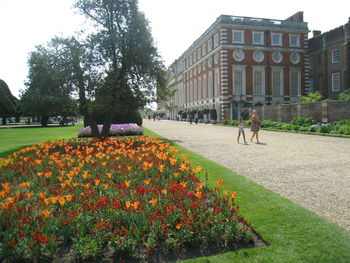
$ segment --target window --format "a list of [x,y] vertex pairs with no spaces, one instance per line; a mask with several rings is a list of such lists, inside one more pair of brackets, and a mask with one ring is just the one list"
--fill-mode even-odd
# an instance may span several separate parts
[[199,77],[198,82],[198,99],[202,99],[203,98],[202,85],[202,79],[203,78]]
[[207,47],[208,45],[208,54],[212,49],[212,40],[210,40],[212,39],[208,40]]
[[242,30],[233,30],[232,33],[232,42],[235,43],[244,43],[244,31]]
[[213,75],[212,71],[209,72],[208,81],[208,86],[209,94],[209,98],[213,98]]
[[276,33],[272,32],[271,35],[271,45],[274,46],[282,46],[282,33]]
[[300,71],[291,71],[291,96],[296,96],[300,95]]
[[272,70],[272,95],[275,96],[282,96],[283,94],[283,72],[282,70],[274,69],[276,70]]
[[331,50],[332,56],[332,62],[333,64],[336,63],[340,62],[340,50],[333,50],[332,52]]
[[219,44],[219,37],[218,33],[214,35],[214,48],[218,46]]
[[203,45],[202,48],[202,56],[203,58],[206,54],[206,45]]
[[207,74],[204,74],[203,79],[203,98],[207,98],[208,97],[207,86]]
[[237,96],[244,95],[245,95],[246,91],[246,85],[245,72],[245,68],[241,67],[234,67],[233,70],[233,94]]
[[194,82],[194,101],[197,101],[198,99],[198,92],[197,79],[195,79]]
[[289,43],[290,47],[300,47],[300,35],[294,34],[290,34],[289,37]]
[[338,92],[340,89],[340,73],[338,72],[334,73],[332,73],[332,92]]
[[314,91],[314,83],[313,79],[309,79],[309,88],[308,92],[311,93],[315,92]]
[[215,88],[214,86],[215,92],[215,96],[219,96],[220,94],[220,74],[218,69],[215,70],[214,82]]
[[259,32],[253,31],[252,34],[253,44],[262,45],[264,44],[264,38],[263,40],[264,34],[263,32]]
[[253,74],[253,95],[257,96],[261,96],[264,95],[264,69],[254,69]]
[[197,51],[197,56],[199,61],[201,58],[201,50],[200,47]]

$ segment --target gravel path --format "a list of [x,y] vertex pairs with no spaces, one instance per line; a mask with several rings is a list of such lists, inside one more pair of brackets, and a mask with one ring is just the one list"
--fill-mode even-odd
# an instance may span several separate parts
[[[261,144],[251,143],[247,145],[236,143],[238,129],[234,127],[227,127],[208,124],[190,124],[186,122],[144,120],[143,126],[171,140],[224,166],[293,201],[350,231],[350,139],[266,131],[259,131]],[[251,133],[249,129],[245,129],[248,143],[250,140]]]

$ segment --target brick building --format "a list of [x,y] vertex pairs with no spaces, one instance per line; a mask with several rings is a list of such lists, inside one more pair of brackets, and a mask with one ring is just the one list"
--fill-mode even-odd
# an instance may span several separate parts
[[350,74],[350,18],[348,23],[323,34],[319,31],[313,31],[313,37],[309,41],[309,52],[308,52],[310,60],[309,75],[309,81],[310,91],[320,91],[324,98],[337,99],[340,93],[350,88],[350,82],[349,84]]
[[237,119],[242,102],[246,101],[256,105],[266,105],[292,102],[297,100],[299,95],[304,95],[307,90],[308,79],[306,65],[308,64],[307,51],[307,40],[308,30],[307,23],[303,21],[303,13],[299,12],[285,20],[281,20],[221,15],[169,68],[168,77],[168,89],[174,90],[174,96],[157,107],[166,112],[167,117],[174,119],[179,110],[186,110],[212,108],[216,108],[218,115],[218,119]]

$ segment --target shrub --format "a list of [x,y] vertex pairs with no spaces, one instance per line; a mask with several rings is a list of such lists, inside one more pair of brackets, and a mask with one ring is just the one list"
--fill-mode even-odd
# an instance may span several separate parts
[[198,117],[199,119],[203,119],[203,111],[200,110],[196,113],[198,113]]
[[224,120],[221,122],[225,125],[228,125],[230,122],[230,120]]
[[350,120],[342,120],[334,122],[333,123],[333,124],[338,125],[350,125]]
[[205,109],[203,109],[203,114],[209,114],[210,110],[207,108]]
[[336,126],[332,124],[323,124],[325,125],[321,125],[319,131],[319,132],[324,133],[331,133],[335,131],[336,130]]
[[275,128],[280,129],[282,125],[282,123],[277,121],[267,120],[263,120],[261,123],[261,127],[266,128]]
[[282,124],[281,129],[286,130],[294,130],[295,127],[296,126],[290,123],[287,124]]
[[348,89],[346,90],[340,94],[339,95],[339,100],[348,101],[350,100],[350,89]]
[[307,132],[309,129],[309,127],[305,126],[300,126],[299,131],[303,132]]
[[348,135],[350,135],[350,125],[345,125],[341,126],[338,130],[338,133]]
[[299,98],[299,101],[302,102],[313,102],[320,101],[324,98],[323,97],[320,92],[321,91],[317,91],[313,93],[309,93],[307,96],[303,96]]
[[295,125],[304,126],[308,126],[313,125],[317,123],[316,119],[315,119],[312,117],[295,117],[291,122],[291,124]]
[[184,119],[188,118],[187,117],[187,112],[183,112],[181,117]]
[[311,132],[318,132],[320,129],[320,125],[315,124],[310,126],[309,127],[308,131]]
[[238,122],[239,124],[238,120],[231,120],[230,123],[231,126],[238,126]]

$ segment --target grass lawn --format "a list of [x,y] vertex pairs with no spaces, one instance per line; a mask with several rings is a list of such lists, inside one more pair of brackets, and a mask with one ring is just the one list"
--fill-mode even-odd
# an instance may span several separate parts
[[[333,224],[287,199],[259,185],[232,171],[178,145],[176,145],[181,154],[190,153],[189,159],[192,166],[201,165],[204,171],[208,172],[209,182],[214,187],[216,180],[224,179],[224,188],[229,191],[237,191],[237,203],[240,208],[241,214],[248,220],[252,222],[255,228],[270,245],[266,247],[250,249],[246,249],[214,256],[189,260],[184,262],[213,262],[221,263],[242,262],[271,263],[296,262],[335,263],[342,262],[346,263],[350,262],[350,233],[338,226]],[[145,135],[161,137],[149,130],[145,129]]]
[[[270,245],[266,247],[242,250],[208,257],[183,261],[192,263],[203,262],[222,263],[237,262],[241,263],[248,262],[265,263],[302,262],[329,263],[350,262],[350,233],[292,202],[230,170],[182,147],[177,145],[180,152],[179,154],[190,153],[189,159],[193,167],[200,165],[204,171],[208,172],[209,184],[213,186],[218,179],[223,179],[225,190],[237,192],[236,204],[240,205],[240,212],[246,219],[252,222],[254,227]],[[75,137],[81,126],[46,128],[28,128],[0,129],[0,157],[5,158],[9,154],[31,144],[44,141]],[[160,137],[149,130],[145,129],[145,135]]]
[[42,128],[44,127],[22,128],[0,128],[0,158],[6,158],[10,154],[26,146],[29,146],[39,142],[42,142],[50,140],[60,140],[58,139],[77,137],[77,133],[82,127],[82,125],[73,126],[54,127],[50,127]]

